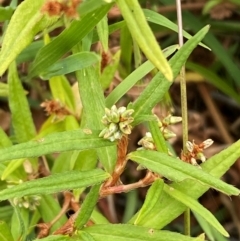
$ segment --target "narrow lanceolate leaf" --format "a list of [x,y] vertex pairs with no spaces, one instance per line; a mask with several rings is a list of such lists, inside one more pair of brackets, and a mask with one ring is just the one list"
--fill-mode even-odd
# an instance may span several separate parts
[[69,131],[52,134],[40,139],[31,141],[24,143],[19,144],[8,148],[4,148],[0,150],[0,161],[4,162],[5,161],[20,158],[24,158],[35,157],[51,153],[60,152],[75,150],[80,150],[93,149],[102,147],[115,145],[115,143],[103,139],[98,137],[99,131],[95,131],[87,130],[75,130],[73,131]]
[[25,0],[18,6],[11,19],[3,39],[2,48],[0,54],[0,77],[5,71],[9,65],[20,53],[26,46],[30,44],[36,34],[49,26],[55,22],[59,17],[50,17],[46,14],[41,11],[42,7],[47,0],[41,0],[35,1],[29,0]]
[[11,233],[9,226],[3,221],[0,221],[0,240],[3,241],[14,241],[14,240]]
[[[151,228],[145,228],[140,226],[136,226],[127,224],[103,224],[101,225],[95,225],[83,229],[83,232],[80,233],[81,240],[88,241],[86,240],[109,241],[115,240],[122,241],[144,241],[148,240],[157,241],[174,241],[178,240],[185,241],[196,241],[205,240],[202,238],[193,238],[176,233],[173,232],[156,230]],[[88,234],[88,236],[83,234]],[[89,235],[91,239],[89,239]]]
[[6,147],[10,147],[12,144],[11,140],[9,138],[2,128],[0,126],[0,148]]
[[0,86],[0,97],[8,97],[9,92],[9,88],[7,84],[6,83],[2,83],[1,81]]
[[155,38],[147,22],[140,5],[139,5],[138,1],[132,0],[116,0],[118,6],[128,26],[129,30],[143,52],[146,56],[163,74],[167,80],[171,81],[173,80],[173,76],[171,68],[163,54],[160,47]]
[[[147,61],[140,66],[121,82],[106,98],[105,102],[107,107],[109,108],[113,105],[125,94],[142,78],[148,73],[156,67],[149,61]],[[163,50],[164,55],[166,58],[168,57],[175,52],[178,48],[178,46],[177,45],[173,45]]]
[[[140,224],[146,227],[148,227],[160,229],[164,227],[181,214],[183,213],[186,208],[182,203],[171,197],[167,194],[163,192],[161,201],[155,209],[149,214],[149,218],[145,220]],[[226,149],[210,158],[205,163],[201,165],[203,170],[213,176],[213,177],[220,178],[240,156],[240,140]],[[178,190],[191,197],[195,199],[199,198],[199,197],[210,188],[208,186],[204,186],[194,180],[186,180],[180,183],[176,183],[169,185],[173,188]],[[135,219],[135,216],[131,221],[132,223]],[[171,215],[168,214],[171,213]]]
[[142,220],[147,219],[148,219],[148,213],[149,213],[154,210],[155,204],[161,201],[161,197],[163,189],[164,183],[162,179],[158,179],[152,184],[147,193],[146,198],[142,207],[138,213],[136,218],[134,222],[135,225],[138,225]]
[[[163,26],[176,32],[178,32],[178,25],[173,22],[164,16],[160,14],[149,9],[143,9],[143,12],[148,22],[150,22]],[[190,39],[192,36],[190,34],[183,30],[183,36],[188,39]],[[205,45],[201,43],[198,44],[205,48],[209,50],[211,49]]]
[[108,24],[108,19],[106,15],[97,25],[97,31],[99,38],[100,41],[102,45],[104,53],[105,52],[109,51],[108,50],[108,41],[109,37]]
[[100,77],[101,87],[102,85],[103,90],[107,89],[110,85],[113,80],[115,74],[118,68],[119,64],[121,51],[120,50],[116,52],[114,56],[112,56],[111,63],[107,66],[104,69]]
[[62,59],[58,61],[54,64],[52,65],[43,72],[40,77],[45,80],[46,80],[54,76],[64,75],[69,73],[89,67],[95,64],[100,61],[100,56],[92,52],[82,52],[70,56],[64,59]]
[[155,172],[164,176],[173,181],[180,182],[186,179],[192,179],[204,185],[207,185],[229,195],[240,195],[240,190],[216,178],[202,170],[184,162],[176,158],[172,157],[165,153],[160,153],[160,152],[144,150],[145,151],[136,151],[129,154],[128,157],[133,160],[147,168]]
[[[82,121],[82,128],[88,128],[92,129],[94,128],[101,129],[105,128],[101,120],[104,114],[104,97],[102,87],[100,83],[100,78],[98,73],[98,69],[94,67],[90,67],[76,73],[79,85],[79,90],[82,101],[83,108]],[[111,173],[113,171],[116,161],[117,154],[116,151],[116,144],[115,146],[107,147],[99,149],[97,151],[100,161],[106,170]]]
[[171,196],[175,199],[179,201],[200,215],[208,222],[214,227],[222,234],[227,237],[229,237],[229,235],[228,233],[218,221],[210,211],[202,206],[199,202],[183,193],[165,184],[164,185],[164,190],[167,194]]
[[12,116],[12,124],[14,129],[14,133],[18,142],[25,142],[33,138],[36,134],[35,128],[31,114],[31,112],[29,106],[24,89],[23,88],[20,80],[18,76],[17,70],[15,62],[12,62],[9,68],[8,78],[9,92],[9,104]]
[[73,240],[72,237],[68,236],[60,235],[51,235],[45,238],[38,239],[34,239],[34,241],[71,241]]
[[60,102],[64,105],[66,105],[74,114],[75,108],[75,102],[73,92],[71,86],[69,82],[65,76],[54,76],[56,77],[52,77],[49,81],[49,84],[53,98],[56,100],[60,100]]
[[[78,43],[90,32],[91,32],[96,25],[106,14],[111,7],[111,4],[107,4],[98,9],[96,9],[92,12],[87,14],[80,20],[76,20],[72,22],[70,26],[66,29],[57,37],[50,43],[42,48],[37,55],[35,60],[34,60],[32,68],[31,67],[30,77],[40,74],[59,59],[67,52],[69,51]],[[91,21],[88,20],[91,19]]]
[[[136,116],[146,114],[160,101],[168,90],[171,85],[171,83],[164,77],[162,73],[158,73],[151,81],[146,88],[138,98],[133,105],[135,111],[133,115]],[[171,58],[169,62],[172,68],[174,79],[176,77],[192,51],[203,38],[208,31],[210,26],[207,26],[202,29],[182,46],[175,55]]]
[[7,6],[9,7],[0,7],[0,21],[2,22],[6,20],[9,20],[11,17],[14,11],[14,8]]
[[166,141],[158,125],[158,123],[155,119],[154,121],[149,121],[148,125],[156,147],[157,151],[162,152],[168,153],[168,147],[166,143]]
[[22,165],[25,160],[26,159],[18,159],[16,160],[15,160],[9,163],[5,169],[1,176],[1,180],[6,180],[7,177],[13,173],[16,169]]
[[25,182],[16,186],[0,191],[0,200],[4,200],[9,199],[16,197],[21,197],[31,195],[37,195],[55,193],[67,190],[77,189],[83,187],[88,187],[93,185],[98,184],[109,178],[109,174],[100,169],[94,169],[89,171],[71,171],[67,172],[59,173],[46,177]]
[[90,218],[94,208],[98,200],[99,196],[99,192],[101,184],[96,184],[98,185],[93,186],[81,206],[80,212],[77,217],[75,221],[75,227],[78,229],[82,229],[83,227],[87,222]]

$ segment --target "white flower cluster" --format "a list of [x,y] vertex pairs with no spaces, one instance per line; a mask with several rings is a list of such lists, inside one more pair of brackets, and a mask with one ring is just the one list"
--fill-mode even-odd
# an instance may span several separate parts
[[112,109],[105,108],[105,114],[102,119],[103,124],[106,126],[101,132],[98,137],[102,137],[105,139],[109,139],[110,141],[114,141],[120,139],[125,133],[125,135],[129,135],[131,133],[132,127],[130,124],[134,121],[134,119],[131,115],[133,114],[134,110],[132,109],[127,109],[126,107],[122,107],[118,108],[114,105],[110,108]]

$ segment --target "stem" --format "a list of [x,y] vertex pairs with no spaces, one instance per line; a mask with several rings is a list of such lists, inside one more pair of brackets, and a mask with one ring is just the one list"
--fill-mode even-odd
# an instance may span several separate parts
[[[185,66],[183,66],[180,72],[180,80],[181,100],[182,119],[183,133],[183,153],[185,154],[187,151],[186,144],[188,140],[188,127],[187,98],[186,84],[185,73]],[[178,29],[179,47],[183,46],[183,30],[182,17],[181,4],[181,0],[176,0],[177,12],[178,25]],[[190,210],[191,209],[187,208],[184,214],[184,227],[185,235],[190,236]]]

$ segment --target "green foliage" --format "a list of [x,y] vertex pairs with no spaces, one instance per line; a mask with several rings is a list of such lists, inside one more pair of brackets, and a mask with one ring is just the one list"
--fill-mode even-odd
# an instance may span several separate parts
[[[218,52],[226,52],[206,26],[201,29],[201,25],[193,16],[186,14],[187,18],[193,20],[189,24],[196,33],[193,37],[184,30],[184,36],[189,40],[180,48],[175,44],[161,49],[148,22],[178,32],[177,25],[169,19],[151,10],[143,10],[136,0],[115,0],[124,20],[109,25],[107,16],[113,5],[112,1],[87,0],[77,6],[74,1],[26,0],[15,7],[0,7],[0,21],[5,21],[4,25],[0,55],[0,75],[4,77],[7,70],[7,83],[0,83],[0,96],[8,100],[11,114],[11,123],[10,138],[0,127],[0,240],[57,240],[97,240],[101,241],[120,240],[153,240],[176,241],[206,240],[203,234],[195,238],[162,229],[189,208],[193,211],[207,234],[213,240],[215,235],[229,237],[228,233],[211,212],[202,206],[197,200],[209,187],[228,195],[239,195],[240,191],[235,187],[219,179],[240,156],[240,141],[236,142],[226,149],[210,158],[198,168],[169,154],[169,145],[164,136],[164,129],[159,128],[158,118],[152,114],[152,109],[163,100],[172,84],[194,49],[199,45],[207,49],[210,46],[237,83],[239,71],[233,63],[229,53],[224,60]],[[129,191],[150,184],[144,203],[140,206],[136,199],[136,190],[128,195],[128,200],[133,200],[127,206],[124,218],[128,223],[110,224],[107,219],[97,208],[99,199],[111,194]],[[102,118],[105,114],[110,134],[118,131],[120,125],[122,130],[135,127],[142,123],[147,124],[152,137],[148,150],[132,150],[127,156],[128,142],[133,141],[126,135],[116,142],[98,136],[105,127]],[[210,70],[189,61],[186,68],[199,73],[220,90],[239,102],[239,95],[232,87]],[[24,89],[27,86],[36,89],[49,116],[37,131],[31,110],[34,105],[32,99]],[[127,161],[133,161],[139,164],[139,168],[147,169],[148,176],[138,182],[125,185],[120,182],[121,174],[126,168]],[[127,92],[139,84],[146,75],[150,76],[151,80],[132,104],[126,97]],[[111,55],[109,45],[109,35],[117,30],[121,30],[120,49]],[[111,90],[116,71],[123,79],[107,96],[105,90]],[[43,93],[40,85],[35,86],[37,77],[42,79],[44,84],[48,84],[50,93]],[[112,106],[121,102],[125,100],[127,108],[118,109],[118,116]],[[29,62],[26,73],[22,74],[18,64]],[[64,214],[70,209],[76,212],[68,219]],[[94,52],[92,46],[99,41],[99,50]],[[171,184],[165,184],[164,179],[170,180]],[[212,6],[206,5],[205,13]],[[135,215],[136,205],[140,208]],[[202,44],[205,39],[208,46]]]

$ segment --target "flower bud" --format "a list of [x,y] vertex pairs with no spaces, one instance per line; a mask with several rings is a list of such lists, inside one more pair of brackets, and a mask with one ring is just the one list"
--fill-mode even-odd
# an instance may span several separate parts
[[124,122],[120,122],[119,125],[120,130],[125,134],[127,134],[127,135],[131,133],[131,126],[127,124]]
[[142,145],[145,149],[150,150],[155,150],[156,149],[155,145],[151,142],[150,142],[143,140]]
[[117,139],[121,139],[122,135],[123,134],[119,131],[118,131],[114,133],[114,138]]
[[115,123],[110,123],[109,128],[108,128],[111,133],[113,133],[118,130],[118,125]]
[[126,110],[126,107],[122,106],[124,107],[120,107],[117,112],[118,112],[119,115],[123,114]]
[[110,123],[106,115],[104,115],[101,121],[102,121],[102,123],[106,126]]
[[170,116],[169,120],[169,124],[176,124],[182,121],[182,117],[176,116]]
[[105,108],[105,114],[108,119],[111,117],[111,110],[107,108]]
[[116,106],[117,105],[113,105],[111,108],[112,113],[113,112],[117,112],[118,110]]
[[163,128],[163,123],[160,121],[158,121],[158,125],[160,129]]
[[192,152],[194,148],[194,146],[192,142],[188,141],[187,140],[186,147],[189,152]]
[[212,139],[208,139],[203,142],[204,148],[205,149],[212,145],[214,141]]
[[120,119],[120,117],[118,113],[117,112],[113,112],[111,115],[111,121],[115,123],[118,123]]
[[176,136],[177,135],[173,132],[167,129],[164,129],[163,135],[166,140]]
[[134,113],[134,110],[133,109],[129,109],[125,111],[121,114],[122,119],[123,118],[131,118],[132,120],[134,119],[130,116]]
[[108,130],[109,129],[105,128],[100,132],[99,137],[103,137],[108,131]]

